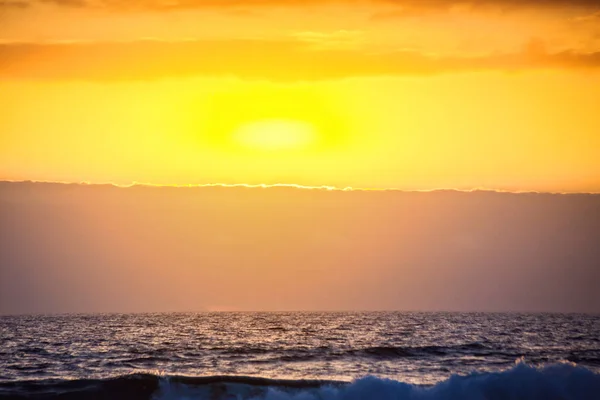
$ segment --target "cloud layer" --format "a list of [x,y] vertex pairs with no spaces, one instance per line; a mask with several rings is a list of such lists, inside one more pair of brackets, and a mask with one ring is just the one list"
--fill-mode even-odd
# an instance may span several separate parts
[[158,10],[173,9],[247,7],[275,6],[280,7],[300,7],[312,5],[335,4],[352,5],[379,4],[396,7],[406,10],[436,11],[453,9],[455,6],[470,9],[486,9],[493,8],[500,9],[523,8],[533,7],[538,8],[572,8],[576,7],[589,9],[600,8],[600,3],[596,0],[547,0],[539,1],[531,0],[527,1],[513,0],[472,0],[468,1],[448,0],[331,0],[324,1],[320,0],[172,0],[168,1],[162,0],[138,0],[134,1],[122,0],[6,0],[0,2],[0,7],[27,7],[39,4],[55,4],[60,6],[71,7],[106,8],[115,9],[154,9]]
[[409,75],[426,75],[484,70],[501,70],[512,71],[549,68],[598,68],[600,64],[600,52],[582,53],[567,51],[550,54],[534,47],[518,53],[490,55],[475,57],[434,57],[414,51],[401,51],[373,53],[357,49],[319,49],[298,41],[218,40],[168,42],[155,40],[102,43],[57,43],[47,44],[25,43],[6,43],[0,45],[0,77],[6,79],[142,80],[183,76],[235,76],[243,78],[284,81],[333,79],[351,77]]
[[169,188],[27,183],[0,183],[0,313],[198,310],[209,304],[231,304],[247,310],[390,309],[410,310],[531,311],[600,311],[598,234],[600,226],[595,216],[600,212],[600,195],[566,195],[439,191],[430,193],[303,190],[283,187],[266,189],[237,187]]

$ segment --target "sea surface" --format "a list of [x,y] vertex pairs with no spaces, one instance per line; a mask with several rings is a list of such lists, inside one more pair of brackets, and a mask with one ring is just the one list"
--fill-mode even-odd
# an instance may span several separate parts
[[0,398],[71,399],[271,399],[322,400],[367,399],[460,399],[487,400],[522,399],[541,400],[600,399],[600,316],[570,314],[411,313],[389,312],[340,313],[214,313],[116,314],[0,317]]

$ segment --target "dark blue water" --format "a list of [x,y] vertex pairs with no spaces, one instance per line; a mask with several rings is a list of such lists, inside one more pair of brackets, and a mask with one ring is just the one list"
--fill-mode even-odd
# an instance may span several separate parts
[[600,399],[600,316],[546,314],[420,313],[231,313],[29,316],[0,316],[0,397],[10,398],[245,399],[488,399]]

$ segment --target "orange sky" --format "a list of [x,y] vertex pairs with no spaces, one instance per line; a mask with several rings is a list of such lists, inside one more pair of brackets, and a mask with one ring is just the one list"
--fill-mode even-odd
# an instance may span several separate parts
[[418,189],[483,187],[510,190],[599,192],[600,183],[600,6],[593,0],[561,1],[476,0],[471,2],[398,0],[285,1],[281,0],[183,0],[165,1],[85,0],[24,1],[0,1],[0,179],[170,184],[235,183],[284,183],[382,188]]

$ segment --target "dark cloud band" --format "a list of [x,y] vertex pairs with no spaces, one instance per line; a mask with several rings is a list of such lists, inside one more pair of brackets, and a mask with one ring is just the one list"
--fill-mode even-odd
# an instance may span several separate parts
[[97,80],[143,80],[189,76],[235,76],[246,79],[263,79],[277,81],[321,80],[371,76],[418,75],[428,75],[483,70],[503,70],[512,71],[551,68],[576,69],[600,67],[600,52],[580,53],[569,51],[550,53],[534,49],[527,49],[519,53],[473,57],[430,57],[414,51],[402,51],[379,53],[367,53],[360,50],[318,50],[304,43],[293,41],[263,41],[241,40],[168,42],[147,40],[131,42],[36,44],[30,43],[0,44],[0,79]]
[[293,7],[313,5],[334,4],[354,5],[365,4],[381,4],[399,7],[408,10],[442,10],[458,6],[469,7],[474,9],[479,8],[497,7],[504,8],[521,8],[525,7],[546,8],[551,7],[566,8],[581,7],[591,9],[600,9],[600,0],[472,0],[468,1],[450,0],[172,0],[168,1],[162,0],[57,0],[6,0],[0,2],[0,7],[17,7],[21,8],[43,3],[55,4],[60,6],[121,9],[187,9],[202,8],[249,7],[271,6],[286,7]]

